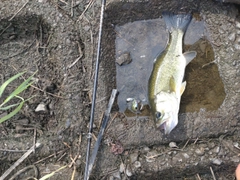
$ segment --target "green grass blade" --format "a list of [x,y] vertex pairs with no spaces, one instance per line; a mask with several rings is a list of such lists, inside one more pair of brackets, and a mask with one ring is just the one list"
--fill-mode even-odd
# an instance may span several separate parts
[[35,73],[31,76],[16,88],[4,101],[0,106],[0,107],[7,103],[9,101],[14,97],[16,96],[29,87],[34,81],[30,82],[32,78],[35,74]]
[[1,123],[9,119],[19,112],[23,105],[25,101],[22,101],[16,109],[15,109],[7,115],[1,118],[0,119],[0,123]]
[[4,110],[2,111],[7,110],[18,105],[19,105],[19,103],[15,103],[17,104],[13,104],[5,107],[0,107],[0,110]]
[[0,86],[0,96],[1,98],[2,94],[9,83],[10,83],[25,73],[26,72],[23,72],[19,73],[10,78],[6,81]]

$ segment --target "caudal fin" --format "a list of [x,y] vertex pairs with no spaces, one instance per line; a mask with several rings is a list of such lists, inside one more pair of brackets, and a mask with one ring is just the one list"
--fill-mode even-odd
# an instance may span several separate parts
[[169,12],[163,12],[162,15],[167,27],[167,29],[171,32],[175,29],[179,29],[183,31],[184,32],[185,32],[192,18],[191,14],[176,14]]

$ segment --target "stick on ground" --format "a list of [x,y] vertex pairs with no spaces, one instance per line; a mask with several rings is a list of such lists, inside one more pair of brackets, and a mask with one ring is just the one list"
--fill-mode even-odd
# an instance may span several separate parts
[[29,149],[26,153],[11,166],[0,178],[0,180],[4,180],[18,165],[22,162],[33,152],[35,148],[38,148],[41,144],[39,143],[37,143]]
[[88,175],[87,180],[89,177],[94,164],[100,144],[105,130],[107,126],[108,121],[110,116],[110,112],[112,108],[112,106],[114,102],[117,92],[117,90],[115,89],[112,90],[112,95],[111,95],[107,109],[105,112],[101,128],[100,129],[96,143],[95,143],[93,151],[89,162],[88,169]]

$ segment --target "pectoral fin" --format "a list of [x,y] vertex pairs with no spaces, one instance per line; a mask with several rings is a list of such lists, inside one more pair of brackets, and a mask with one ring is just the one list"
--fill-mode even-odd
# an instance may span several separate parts
[[185,90],[186,86],[186,81],[185,81],[181,84],[180,95],[182,95]]
[[183,55],[186,61],[186,65],[187,65],[195,58],[197,54],[196,51],[188,51],[190,52],[185,52]]
[[170,79],[169,85],[170,87],[170,91],[172,92],[176,92],[176,85],[174,77],[172,76]]

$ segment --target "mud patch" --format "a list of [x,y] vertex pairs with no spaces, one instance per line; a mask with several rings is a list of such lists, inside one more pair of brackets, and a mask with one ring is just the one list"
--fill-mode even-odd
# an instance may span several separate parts
[[191,112],[198,111],[202,108],[208,110],[206,111],[211,111],[216,110],[221,106],[226,96],[224,86],[221,78],[219,74],[218,67],[214,60],[215,60],[213,49],[209,41],[205,39],[202,39],[197,42],[191,46],[185,46],[185,51],[197,51],[197,57],[187,66],[185,75],[185,79],[187,83],[187,86],[185,91],[181,98],[180,113],[187,112]]

